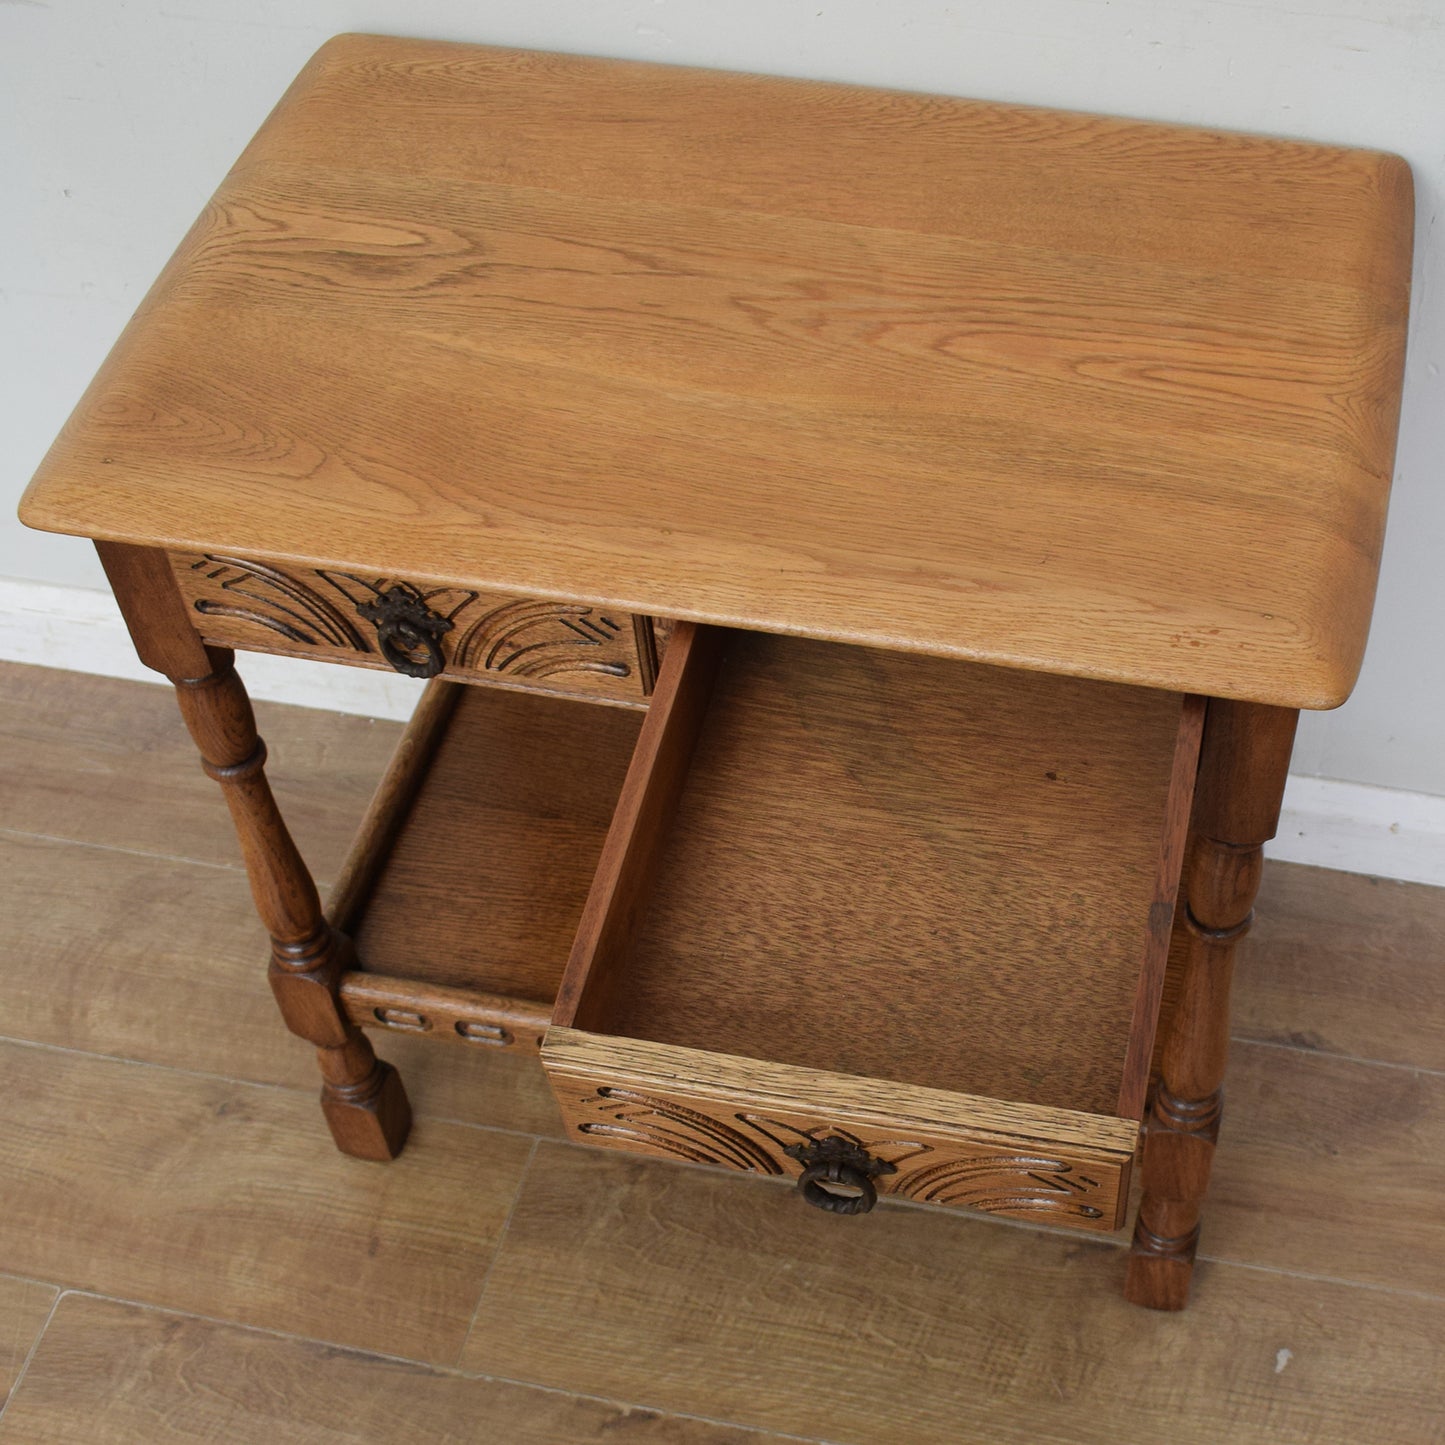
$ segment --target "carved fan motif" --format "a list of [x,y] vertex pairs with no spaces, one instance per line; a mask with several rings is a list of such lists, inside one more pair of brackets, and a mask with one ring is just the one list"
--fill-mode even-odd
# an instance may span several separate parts
[[606,656],[606,649],[627,634],[623,624],[601,610],[581,605],[523,599],[494,608],[472,623],[457,644],[456,659],[463,666],[530,678],[543,678],[566,672],[595,672],[626,678],[632,669],[620,655]]
[[890,1193],[932,1204],[1014,1215],[1037,1214],[1086,1222],[1101,1221],[1114,1205],[1113,1185],[1092,1176],[1087,1165],[1044,1153],[1010,1152],[967,1140],[932,1140],[861,1133],[831,1123],[730,1109],[721,1102],[676,1099],[607,1085],[594,1085],[580,1100],[582,1119],[574,1124],[582,1138],[685,1160],[773,1175],[795,1172],[798,1160],[826,1144],[852,1148],[888,1166],[877,1182]]
[[[269,563],[219,554],[173,557],[184,595],[195,611],[214,622],[207,638],[222,645],[278,650],[312,649],[383,657],[396,671],[419,677],[433,677],[447,668],[493,674],[519,683],[546,682],[550,689],[639,697],[648,694],[656,677],[656,651],[648,621],[585,604],[498,596],[459,586],[425,587],[405,579],[326,569],[293,574]],[[266,647],[266,633],[284,639],[289,648]]]
[[263,563],[208,553],[191,564],[191,571],[211,582],[224,597],[201,596],[194,601],[195,610],[205,616],[220,616],[251,623],[275,632],[290,641],[310,646],[328,645],[364,653],[372,650],[358,626],[327,597],[286,573]]
[[603,1085],[586,1101],[607,1117],[583,1122],[578,1127],[581,1134],[668,1154],[693,1163],[710,1163],[767,1174],[781,1174],[782,1168],[763,1148],[730,1125],[674,1101]]
[[1099,1181],[1077,1173],[1072,1165],[1056,1158],[1017,1155],[944,1160],[910,1173],[898,1183],[897,1191],[926,1203],[976,1208],[987,1212],[1068,1214],[1091,1220],[1102,1218],[1102,1210],[1080,1198],[1100,1188]]

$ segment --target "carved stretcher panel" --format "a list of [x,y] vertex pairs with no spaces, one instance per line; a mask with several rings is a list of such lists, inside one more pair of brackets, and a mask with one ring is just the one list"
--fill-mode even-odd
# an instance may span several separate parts
[[1103,1231],[1119,1228],[1125,1210],[1137,1128],[1126,1121],[1020,1106],[892,1084],[593,1035],[554,1027],[543,1042],[543,1059],[568,1132],[578,1142],[762,1174],[797,1177],[804,1167],[797,1156],[809,1145],[841,1139],[886,1166],[873,1181],[878,1191],[929,1203]]
[[466,681],[488,681],[535,690],[573,693],[620,702],[641,703],[650,694],[657,669],[651,619],[588,604],[507,596],[460,586],[441,586],[336,569],[312,569],[214,553],[176,554],[170,557],[183,594],[205,641],[216,645],[384,668],[423,678],[444,674]]

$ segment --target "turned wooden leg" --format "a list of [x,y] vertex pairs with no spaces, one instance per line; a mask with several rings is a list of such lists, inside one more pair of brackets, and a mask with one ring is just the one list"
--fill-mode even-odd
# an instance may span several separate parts
[[1187,1303],[1205,1196],[1222,1112],[1222,1090],[1229,1036],[1229,997],[1236,946],[1249,928],[1262,869],[1263,845],[1275,833],[1297,718],[1296,711],[1212,699],[1208,708],[1191,824],[1191,840],[1176,916],[1176,929],[1184,932],[1183,964],[1177,1001],[1163,1045],[1159,1081],[1145,1129],[1142,1197],[1128,1264],[1125,1295],[1133,1303],[1157,1309],[1179,1310]]
[[229,650],[204,647],[192,628],[164,552],[100,543],[97,547],[143,663],[166,674],[174,684],[184,720],[200,752],[206,773],[220,784],[235,825],[257,910],[271,938],[270,983],[288,1028],[317,1046],[322,1078],[322,1109],[337,1145],[344,1153],[377,1161],[394,1158],[403,1147],[410,1125],[410,1109],[400,1078],[392,1067],[376,1058],[366,1037],[347,1019],[338,999],[339,977],[352,963],[350,940],[326,923],[315,884],[286,828],[265,775],[266,748],[256,732],[251,706]]

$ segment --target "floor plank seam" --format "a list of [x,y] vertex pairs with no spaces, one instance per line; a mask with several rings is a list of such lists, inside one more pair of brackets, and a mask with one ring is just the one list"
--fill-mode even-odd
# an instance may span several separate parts
[[[205,868],[237,875],[244,880],[246,872],[243,862],[224,862],[144,849],[129,848],[122,845],[0,826],[0,835],[20,840],[44,842],[58,845],[118,853],[151,860]],[[324,899],[334,887],[334,879],[318,877],[313,881]]]
[[[254,1080],[166,1063],[80,1048],[73,1046],[0,1034],[0,1043],[167,1073],[245,1088],[265,1090],[311,1099],[317,1094],[313,1087]],[[418,1111],[414,1115],[419,1120],[541,1142],[546,1136],[525,1129],[488,1124]]]
[[36,841],[116,853],[159,861],[179,863],[233,873],[244,876],[244,867],[239,863],[225,863],[139,849],[112,844],[5,827],[0,827],[0,835],[18,839]]
[[1408,1289],[1400,1286],[1293,1269],[1281,1266],[1246,1261],[1213,1255],[1201,1249],[1196,1258],[1224,1268],[1236,1268],[1256,1273],[1266,1273],[1316,1283],[1349,1288],[1432,1303],[1445,1303],[1445,1291],[1441,1293]]
[[0,1281],[6,1280],[19,1283],[54,1289],[58,1291],[63,1290],[67,1287],[54,1279],[45,1278],[29,1275],[0,1267]]
[[[182,1263],[184,1290],[150,1265],[117,1273],[110,1262],[113,1250],[133,1250],[142,1238],[140,1214],[111,1209],[109,1217],[121,1220],[92,1252],[102,1262],[88,1269],[81,1256],[89,1246],[61,1236],[50,1249],[46,1212],[22,1208],[14,1217],[12,1259],[69,1273],[72,1285],[13,1271],[0,1262],[0,1281],[15,1281],[12,1296],[17,1310],[8,1361],[15,1373],[7,1396],[0,1397],[0,1432],[6,1438],[57,1406],[70,1409],[64,1388],[76,1369],[101,1359],[99,1346],[132,1363],[132,1378],[148,1397],[174,1404],[189,1380],[151,1377],[136,1350],[164,1333],[205,1351],[209,1364],[268,1358],[287,1374],[330,1373],[358,1379],[384,1403],[424,1383],[429,1409],[448,1426],[459,1415],[477,1425],[476,1397],[571,1420],[572,1414],[607,1417],[598,1422],[605,1433],[686,1431],[686,1423],[699,1423],[701,1434],[736,1432],[741,1445],[748,1434],[793,1445],[862,1445],[879,1416],[863,1391],[845,1392],[841,1419],[824,1395],[818,1412],[805,1408],[818,1363],[850,1369],[850,1351],[863,1378],[874,1368],[885,1381],[903,1371],[918,1381],[921,1398],[903,1415],[942,1431],[948,1439],[991,1439],[968,1432],[966,1415],[955,1409],[973,1382],[959,1363],[952,1332],[936,1335],[918,1325],[922,1309],[939,1299],[935,1317],[972,1331],[975,1320],[953,1315],[953,1295],[936,1293],[934,1279],[942,1256],[952,1257],[951,1272],[960,1283],[1010,1296],[1009,1273],[1028,1277],[1016,1285],[1020,1308],[999,1304],[999,1325],[1018,1329],[1017,1339],[1044,1361],[1045,1372],[1029,1380],[1030,1398],[1048,1410],[1088,1403],[1096,1377],[1084,1374],[1098,1359],[1093,1339],[1078,1335],[1077,1327],[1052,1334],[1036,1329],[1033,1262],[1063,1254],[1069,1268],[1062,1295],[1099,1278],[1118,1286],[1133,1226],[1106,1233],[977,1211],[943,1211],[938,1206],[886,1196],[874,1219],[883,1229],[841,1222],[823,1238],[814,1257],[824,1282],[843,1277],[839,1295],[863,1303],[869,1328],[866,1333],[841,1324],[823,1313],[822,1324],[810,1319],[811,1296],[800,1280],[776,1280],[779,1293],[764,1303],[798,1339],[760,1351],[754,1330],[755,1293],[736,1272],[730,1250],[792,1237],[793,1211],[812,1214],[794,1197],[794,1179],[738,1175],[714,1166],[632,1158],[589,1147],[562,1135],[551,1122],[540,1069],[523,1077],[536,1064],[516,1057],[503,1067],[499,1103],[475,1107],[475,1085],[456,1090],[438,1072],[448,1061],[441,1050],[435,1065],[415,1063],[418,1087],[442,1109],[467,1101],[471,1118],[424,1110],[416,1115],[426,1130],[400,1167],[417,1162],[415,1179],[442,1179],[446,1188],[474,1194],[471,1167],[443,1166],[436,1151],[458,1147],[485,1152],[487,1142],[457,1140],[454,1126],[527,1140],[512,1199],[499,1211],[495,1198],[487,1211],[496,1242],[485,1260],[472,1256],[474,1306],[464,1329],[461,1353],[453,1352],[450,1331],[461,1321],[457,1298],[467,1283],[449,1275],[441,1328],[412,1328],[410,1314],[393,1318],[352,1290],[342,1304],[350,1306],[354,1341],[342,1343],[312,1335],[347,1317],[296,1306],[307,1286],[302,1270],[243,1279],[239,1293],[189,1287],[192,1263]],[[1347,876],[1287,865],[1280,869],[1282,917],[1312,920],[1303,943],[1287,930],[1284,945],[1274,947],[1262,931],[1250,945],[1261,948],[1250,986],[1238,990],[1249,1024],[1241,1017],[1229,1034],[1236,1051],[1225,1088],[1239,1087],[1238,1101],[1225,1109],[1224,1142],[1240,1145],[1216,1166],[1216,1186],[1227,1185],[1228,1199],[1217,1199],[1222,1215],[1213,1223],[1206,1205],[1195,1320],[1183,1327],[1200,1349],[1191,1353],[1190,1379],[1148,1397],[1162,1413],[1183,1399],[1184,1434],[1190,1429],[1195,1387],[1211,1389],[1212,1421],[1192,1424],[1219,1432],[1207,1438],[1264,1440],[1296,1426],[1311,1438],[1322,1428],[1332,1439],[1384,1440],[1384,1418],[1414,1445],[1440,1405],[1432,1330],[1445,1315],[1445,1282],[1429,1266],[1440,1238],[1430,1161],[1443,1157],[1432,1141],[1445,1118],[1437,1080],[1445,1069],[1403,1061],[1413,1052],[1429,1057],[1429,1003],[1436,997],[1432,941],[1439,936],[1445,888],[1427,897],[1419,884],[1399,884],[1401,902],[1360,917],[1370,928],[1369,947],[1339,921],[1339,912],[1302,912],[1300,900],[1332,895]],[[230,1112],[259,1118],[268,1138],[309,1139],[317,1127],[316,1173],[335,1177],[330,1143],[315,1113],[315,1087],[300,1055],[307,1050],[300,1041],[259,1053],[248,1045],[217,1058],[185,1041],[179,1047],[136,1026],[149,995],[131,995],[158,982],[185,987],[208,965],[204,948],[152,952],[128,933],[111,934],[116,923],[85,908],[86,879],[115,867],[170,906],[167,892],[204,898],[228,896],[245,875],[239,862],[216,861],[233,840],[223,825],[213,835],[201,817],[203,793],[212,786],[197,774],[194,788],[166,793],[187,808],[187,836],[148,832],[141,848],[0,825],[0,839],[17,843],[17,878],[42,877],[59,921],[69,914],[81,920],[79,943],[39,912],[35,939],[46,939],[12,951],[22,977],[23,1003],[36,1011],[14,1025],[58,1040],[2,1036],[0,1040],[47,1052],[12,1056],[15,1078],[28,1087],[34,1074],[68,1083],[79,1077],[113,1089],[123,1109],[126,1101],[191,1092]],[[769,1184],[783,1193],[742,1199],[748,1224],[736,1237],[730,1228],[697,1236],[709,1259],[711,1279],[705,1274],[696,1283],[684,1272],[676,1286],[654,1274],[647,1251],[632,1246],[638,1241],[607,1228],[578,1244],[576,1219],[560,1205],[576,1206],[603,1184],[603,1199],[628,1203],[656,1177],[661,1202],[655,1221],[658,1231],[637,1236],[643,1243],[664,1239],[671,1246],[681,1217],[672,1210],[695,1196],[713,1199],[701,1180],[664,1177],[664,1168],[706,1169],[716,1187],[720,1211],[723,1187],[739,1191],[748,1184]],[[73,776],[107,787],[107,773],[131,796],[100,800],[109,813],[59,818],[51,800],[66,797],[52,777],[51,751],[34,786],[30,781],[30,751],[55,731],[33,729],[33,738],[17,738],[11,776],[33,804],[16,822],[95,826],[99,836],[133,836],[126,817],[152,790],[135,787],[118,768],[72,769]],[[285,1039],[284,1025],[270,1016],[270,992],[265,983],[265,936],[260,924],[247,917],[255,946],[240,940],[240,923],[227,924],[220,951],[226,984],[213,996],[242,1008],[247,1039],[259,1039],[269,1017]],[[660,1372],[635,1357],[630,1334],[636,1307],[671,1301],[742,1300],[718,1340],[675,1337],[669,1329],[638,1325],[636,1339],[681,1364]],[[57,1199],[71,1180],[81,1185],[82,1205],[94,1172],[78,1153],[88,1137],[81,1130],[106,1123],[100,1111],[57,1127],[61,1142],[77,1151],[75,1167],[45,1178],[36,1197],[43,1207]],[[314,824],[325,807],[328,829],[340,833],[341,809],[350,807],[353,758],[341,757],[348,797],[336,803],[298,789]],[[1289,1157],[1276,1169],[1271,1160],[1281,1140],[1299,1147],[1305,1167],[1289,1169],[1287,1198],[1298,1202],[1286,1212],[1274,1211],[1267,1194],[1292,1162]],[[565,1332],[551,1329],[559,1307],[584,1327],[597,1325],[582,1368],[570,1354]],[[1388,1236],[1366,1252],[1355,1229],[1378,1206],[1400,1206]],[[1307,1141],[1297,1137],[1316,1085],[1328,1090],[1329,1115]],[[1245,1091],[1265,1098],[1288,1086],[1286,1098],[1269,1100],[1262,1130],[1238,1132],[1245,1120]],[[96,1430],[121,1398],[107,1388],[75,1406]],[[754,1382],[766,1389],[770,1378],[805,1401],[778,1417],[767,1398],[754,1396]],[[1165,1320],[1125,1307],[1120,1328],[1136,1327],[1166,1345]],[[115,974],[114,985],[82,1012],[80,991],[97,970]],[[1000,1398],[984,1399],[977,1417],[1003,1428],[1016,1402]],[[813,1438],[771,1430],[756,1421],[812,1419],[821,1429]],[[111,890],[123,928],[129,928],[141,900],[131,887]],[[203,1152],[207,1171],[225,1165],[225,1135],[207,1133]],[[171,1077],[90,1071],[85,1060],[138,1065]],[[639,1166],[647,1175],[639,1177],[583,1170],[587,1159]],[[1303,970],[1298,950],[1321,947],[1324,967],[1317,987]],[[73,849],[92,849],[157,863],[157,869],[92,859]],[[902,1261],[904,1285],[872,1283],[880,1262]],[[1373,1039],[1391,1051],[1391,1060],[1336,1050]],[[640,1399],[629,1403],[568,1385],[613,1385]],[[191,878],[179,869],[187,864],[228,873],[233,883]],[[994,1224],[1038,1237],[1037,1249],[1015,1236],[989,1235],[971,1227]],[[158,846],[192,841],[206,849],[208,858],[171,854]],[[145,1174],[142,1185],[148,1209],[167,1177]],[[367,1030],[382,1054],[410,1049],[404,1042],[388,1047],[387,1030]],[[215,1071],[215,1064],[257,1065],[259,1079]],[[166,1304],[107,1293],[107,1286],[168,1297]],[[1348,1153],[1362,1139],[1371,1150],[1358,1169],[1346,1168]],[[377,1349],[367,1342],[416,1344],[418,1357]],[[359,1226],[377,1214],[364,1190],[363,1207],[350,1213]],[[253,1290],[282,1278],[276,1294],[256,1305]],[[267,1103],[241,1089],[279,1089],[286,1096]],[[1375,1425],[1352,1395],[1357,1388],[1379,1414]],[[1334,1287],[1368,1291],[1371,1298],[1342,1301]],[[1107,1323],[1118,1305],[1117,1290],[1099,1306]],[[429,1206],[418,1222],[430,1238],[436,1211]],[[1356,996],[1363,965],[1377,985]],[[611,1296],[615,1280],[634,1295],[618,1304]],[[987,1376],[995,1356],[967,1358]],[[1298,1070],[1291,1055],[1330,1061]],[[1101,1421],[1082,1424],[1069,1409],[1070,1429],[1103,1428]],[[247,1407],[244,1391],[225,1390],[232,1406]],[[199,1065],[193,1068],[163,1061],[170,1051]],[[1397,1186],[1391,1181],[1402,1158],[1411,1167]],[[1352,1070],[1354,1063],[1390,1071],[1382,1076]],[[541,1153],[543,1145],[566,1145],[570,1155]],[[129,1055],[129,1048],[152,1048],[161,1058]],[[212,995],[193,991],[191,1014]],[[716,1407],[716,1414],[690,1414],[687,1405]],[[753,1423],[724,1416],[735,1404]],[[493,1124],[486,1117],[497,1110],[513,1125]],[[1326,1207],[1312,1201],[1321,1193],[1340,1198]],[[484,1330],[480,1347],[469,1353],[478,1323]],[[227,1316],[196,1312],[225,1303]],[[1087,1250],[1089,1243],[1118,1251],[1108,1256]],[[1272,1280],[1246,1281],[1242,1272],[1270,1275]],[[281,1328],[249,1322],[249,1316],[279,1322]],[[225,1167],[216,1176],[224,1187],[234,1172]],[[927,1210],[930,1223],[901,1210]],[[631,1367],[619,1373],[618,1362],[626,1350]],[[490,1299],[490,1281],[498,1278],[499,1298]],[[720,1361],[727,1373],[720,1384],[713,1379]],[[497,1072],[483,1074],[490,1095]],[[203,1226],[210,1198],[198,1202]],[[64,1317],[57,1313],[66,1296],[73,1295]],[[26,901],[25,881],[11,895]],[[816,1338],[819,1330],[834,1330],[833,1340]],[[528,1321],[536,1321],[539,1339],[535,1344]],[[1105,1361],[1096,1378],[1108,1385]],[[1267,1137],[1274,1141],[1267,1156],[1260,1142]],[[164,679],[147,679],[168,694]],[[1255,1059],[1246,1047],[1270,1051]],[[1211,1234],[1223,1253],[1210,1253]],[[1373,1334],[1382,1345],[1371,1359]],[[432,1351],[455,1364],[424,1357]],[[1365,1167],[1383,1158],[1385,1169]],[[200,1115],[201,1125],[211,1127],[209,1115]]]
[[[629,1411],[646,1412],[793,1442],[797,1445],[834,1445],[818,1437],[807,1437],[705,1415],[631,1402],[582,1391],[571,1390],[506,1375],[467,1370],[424,1358],[342,1344],[314,1336],[87,1289],[61,1287],[25,1362],[27,1366],[62,1299],[69,1297],[83,1298],[185,1319],[301,1345],[309,1345],[353,1357],[421,1368],[451,1378],[513,1386],[571,1399],[585,1400]],[[24,1372],[23,1367],[8,1398],[14,1398]]]
[[[1129,1223],[1116,1232],[1082,1235],[1078,1229],[982,1212],[958,1213],[949,1217],[969,1225],[990,1226],[1060,1239],[1076,1244],[1090,1244],[1125,1254],[1132,1243],[1133,1228],[1132,1213]],[[1197,1258],[1225,1268],[1237,1268],[1416,1299],[1428,1302],[1445,1302],[1445,1293],[1411,1290],[1396,1286],[1340,1276],[1289,1269],[1285,1267],[1213,1255],[1201,1250]],[[679,1160],[651,1161],[652,1166],[703,1173],[716,1178],[735,1178],[733,1171],[706,1164]],[[879,1200],[879,1208],[938,1216],[937,1206],[908,1198],[890,1197]],[[596,1154],[595,1148],[569,1140],[538,1136],[538,1145],[559,1146],[579,1154]],[[781,1191],[789,1187],[790,1181],[756,1175],[734,1181],[741,1185],[762,1186]]]
[[5,1398],[0,1401],[0,1423],[2,1423],[11,1401],[15,1399],[21,1388],[30,1365],[52,1321],[60,1303],[67,1292],[63,1287],[57,1287],[57,1292],[44,1321],[39,1329]]
[[542,1141],[540,1137],[536,1137],[519,1174],[512,1199],[498,1235],[494,1250],[481,1279],[474,1308],[456,1357],[456,1368],[460,1369],[460,1363],[465,1354],[474,1328],[481,1313],[489,1283],[503,1249],[513,1218],[517,1209]]
[[[1296,1054],[1319,1059],[1323,1059],[1431,1077],[1445,1077],[1445,1069],[1436,1069],[1428,1066],[1403,1063],[1395,1061],[1379,1060],[1332,1050],[1320,1049],[1278,1040],[1253,1038],[1241,1035],[1231,1035],[1231,1045],[1236,1044]],[[1226,1073],[1226,1087],[1229,1078]]]

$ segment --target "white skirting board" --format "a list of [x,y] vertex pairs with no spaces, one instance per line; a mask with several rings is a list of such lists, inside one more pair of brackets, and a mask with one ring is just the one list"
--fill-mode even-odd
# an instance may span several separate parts
[[[165,684],[165,680],[139,662],[115,602],[110,593],[0,577],[0,660],[55,666],[112,677]],[[408,719],[424,684],[392,672],[319,663],[262,654],[247,654],[242,670],[247,689],[253,698],[401,721]]]
[[[1267,851],[1273,858],[1445,887],[1445,798],[1297,774],[1289,779],[1278,835]],[[0,577],[0,660],[65,667],[102,675],[154,682],[162,681],[138,662],[114,601],[108,593]],[[408,718],[422,684],[394,674],[248,653],[243,670],[248,689],[255,698],[394,720]]]
[[1445,886],[1445,797],[1316,777],[1290,775],[1277,836],[1265,851],[1273,858],[1406,881]]

